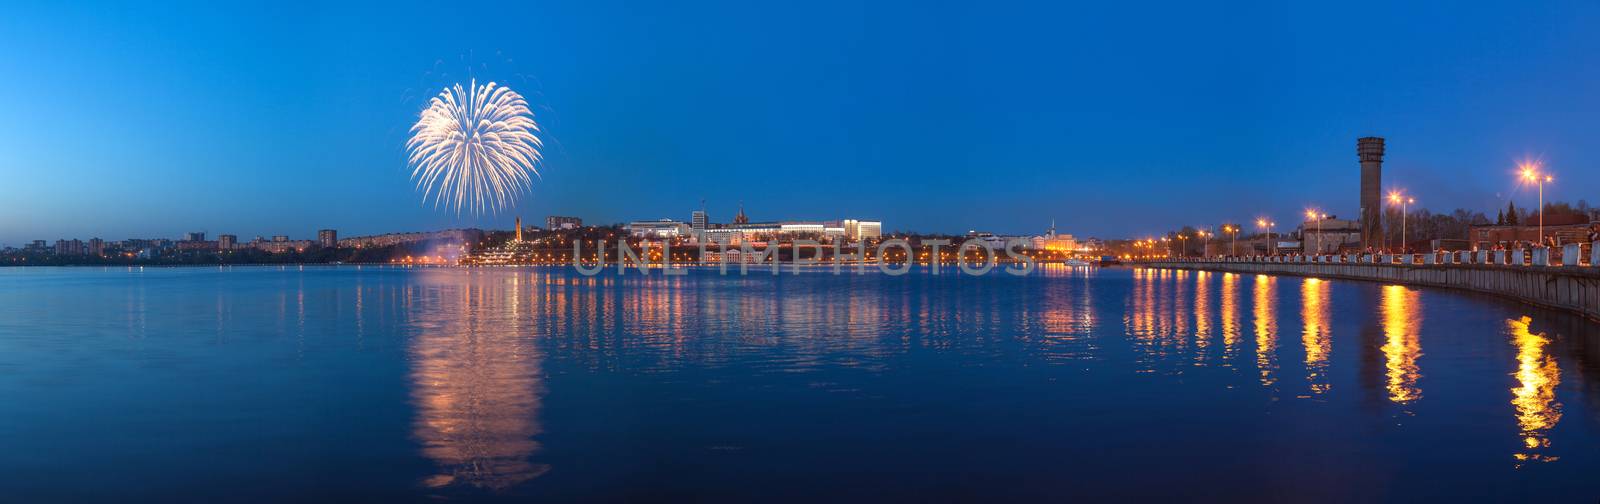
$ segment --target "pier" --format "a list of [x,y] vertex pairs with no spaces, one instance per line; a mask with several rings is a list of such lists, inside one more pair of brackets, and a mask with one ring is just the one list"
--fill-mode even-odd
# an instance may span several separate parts
[[1132,263],[1146,267],[1334,278],[1464,290],[1502,297],[1533,305],[1572,312],[1600,322],[1600,253],[1588,244],[1569,244],[1556,251],[1539,248],[1516,250],[1441,252],[1413,254],[1339,254],[1304,256],[1275,256],[1161,259]]

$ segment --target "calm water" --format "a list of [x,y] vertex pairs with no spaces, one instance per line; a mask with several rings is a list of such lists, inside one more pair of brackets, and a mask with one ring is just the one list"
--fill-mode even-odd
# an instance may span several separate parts
[[1596,500],[1600,480],[1600,333],[1581,320],[1484,297],[1367,283],[1127,269],[1051,269],[1032,276],[718,275],[582,277],[568,269],[271,268],[211,269],[0,269],[0,501],[91,499],[269,500],[358,497],[393,500],[596,499],[965,499],[1128,496],[1139,498]]

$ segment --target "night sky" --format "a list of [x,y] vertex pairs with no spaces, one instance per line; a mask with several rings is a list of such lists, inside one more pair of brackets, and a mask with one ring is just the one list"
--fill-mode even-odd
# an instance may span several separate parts
[[[704,199],[714,222],[729,221],[741,200],[753,220],[859,218],[884,220],[886,231],[1039,233],[1055,218],[1061,231],[1083,236],[1140,237],[1179,227],[1268,215],[1286,223],[1308,205],[1353,218],[1357,208],[1357,136],[1386,137],[1385,186],[1405,187],[1432,211],[1466,207],[1492,214],[1510,198],[1531,208],[1534,194],[1514,184],[1517,161],[1541,158],[1556,177],[1547,199],[1600,203],[1600,55],[1600,3],[1439,2],[1426,5],[1339,2],[1002,4],[994,2],[585,2],[373,4],[342,6],[277,2],[241,6],[12,2],[0,18],[0,105],[0,244],[16,246],[32,239],[174,237],[185,231],[311,238],[319,227],[351,235],[470,226],[508,228],[514,214],[539,225],[548,214],[576,215],[593,224],[688,216]],[[474,77],[504,83],[528,96],[545,131],[548,159],[535,189],[498,217],[458,217],[423,204],[409,177],[402,144],[426,99],[445,85]]]

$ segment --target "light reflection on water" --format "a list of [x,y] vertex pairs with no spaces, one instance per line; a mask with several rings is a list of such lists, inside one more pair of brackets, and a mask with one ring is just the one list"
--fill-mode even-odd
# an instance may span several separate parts
[[1515,373],[1518,386],[1512,389],[1513,397],[1512,401],[1523,440],[1523,449],[1513,455],[1519,463],[1557,461],[1559,457],[1547,455],[1551,444],[1549,433],[1562,418],[1561,404],[1556,398],[1556,388],[1560,383],[1560,368],[1555,358],[1545,352],[1551,341],[1542,334],[1535,334],[1530,329],[1531,317],[1524,317],[1507,321],[1508,331],[1517,350],[1517,367]]
[[[1456,497],[1476,496],[1474,484],[1508,485],[1528,495],[1589,496],[1600,486],[1578,476],[1600,469],[1600,336],[1588,322],[1480,297],[1368,283],[1170,270],[1072,268],[1054,264],[1027,278],[801,274],[780,276],[578,276],[562,269],[402,269],[0,270],[0,373],[0,396],[12,398],[0,422],[0,469],[20,485],[15,497],[56,497],[79,472],[102,474],[103,494],[158,500],[175,487],[228,501],[239,490],[289,501],[344,487],[347,497],[381,489],[396,500],[484,496],[637,499],[637,489],[669,488],[679,497],[745,501],[803,480],[822,499],[827,488],[881,488],[880,498],[941,495],[1181,497],[1197,485],[1224,489],[1218,496],[1260,499],[1286,496],[1247,484],[1264,477],[1343,500],[1440,496],[1438,487],[1395,477],[1408,466],[1433,467],[1427,478],[1461,485]],[[149,472],[130,462],[151,459],[164,469]],[[1175,482],[1169,488],[1141,484],[1150,476]],[[1073,485],[1045,484],[1064,474],[1073,475]]]
[[1382,288],[1382,313],[1385,342],[1381,348],[1386,358],[1388,396],[1391,401],[1401,404],[1410,403],[1422,398],[1422,390],[1418,385],[1422,375],[1419,361],[1422,356],[1420,337],[1423,316],[1419,305],[1420,291],[1397,285],[1387,285]]
[[1276,385],[1277,358],[1277,308],[1278,298],[1276,292],[1278,278],[1265,275],[1256,275],[1253,293],[1253,316],[1255,333],[1256,364],[1261,386],[1272,388]]
[[1330,310],[1328,304],[1329,282],[1319,279],[1312,278],[1303,280],[1301,289],[1302,303],[1301,315],[1304,322],[1302,337],[1305,355],[1306,379],[1313,394],[1326,393],[1330,387],[1326,373],[1331,350],[1330,325]]
[[1226,366],[1231,366],[1238,353],[1238,345],[1241,334],[1241,328],[1238,304],[1239,300],[1239,281],[1240,275],[1235,273],[1223,273],[1221,283],[1220,306],[1222,320],[1223,350],[1223,360]]
[[542,431],[539,425],[540,396],[544,393],[540,372],[541,351],[523,336],[527,319],[521,317],[521,277],[513,277],[508,290],[476,281],[463,286],[445,279],[435,282],[427,274],[422,284],[408,289],[406,309],[417,332],[410,338],[409,351],[412,367],[412,397],[416,408],[415,436],[422,444],[422,453],[441,469],[421,482],[428,488],[462,484],[494,490],[504,489],[538,477],[550,468],[533,462],[530,458],[540,447],[534,437]]

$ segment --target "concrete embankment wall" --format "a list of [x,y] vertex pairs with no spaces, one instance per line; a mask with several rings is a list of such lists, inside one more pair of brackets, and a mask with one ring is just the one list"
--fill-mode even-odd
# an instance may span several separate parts
[[1244,273],[1254,273],[1346,279],[1465,290],[1500,296],[1539,306],[1569,311],[1600,322],[1600,268],[1572,266],[1469,265],[1465,264],[1445,265],[1370,264],[1354,263],[1285,263],[1184,261],[1158,262],[1137,263],[1138,266]]

